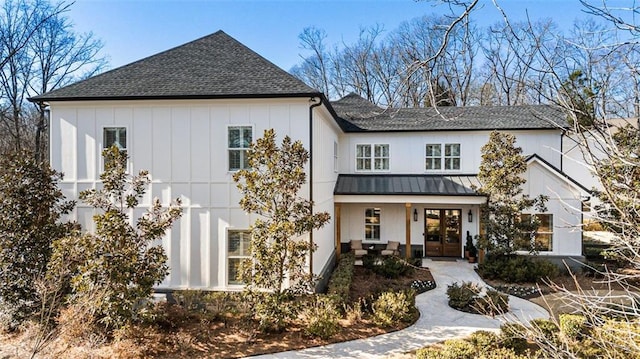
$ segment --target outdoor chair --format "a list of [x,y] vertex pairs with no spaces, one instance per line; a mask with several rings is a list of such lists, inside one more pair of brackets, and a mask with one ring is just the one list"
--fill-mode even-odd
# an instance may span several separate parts
[[399,255],[399,248],[400,242],[394,241],[389,241],[385,249],[381,251],[381,256],[386,256]]
[[362,247],[362,240],[351,240],[350,243],[350,247],[352,251],[353,251],[356,258],[360,258],[368,254],[368,251]]

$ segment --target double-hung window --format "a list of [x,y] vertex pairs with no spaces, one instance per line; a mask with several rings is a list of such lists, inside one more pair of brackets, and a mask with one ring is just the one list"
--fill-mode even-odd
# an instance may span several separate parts
[[247,157],[247,151],[249,148],[252,141],[252,126],[230,126],[228,129],[228,145],[229,171],[236,171],[249,168],[249,165]]
[[[551,251],[553,243],[553,214],[535,214],[539,224],[538,228],[535,234],[528,232],[523,234],[524,240],[529,242],[529,246],[524,246],[519,249],[528,250],[533,249],[537,251]],[[521,214],[519,219],[523,222],[531,222],[532,218],[532,214]]]
[[228,232],[227,269],[228,277],[227,281],[229,285],[240,285],[244,284],[242,280],[241,268],[242,262],[250,258],[250,253],[249,249],[250,241],[250,232],[246,231],[230,230]]
[[389,144],[358,144],[356,147],[356,171],[389,171]]
[[425,151],[425,170],[429,171],[450,170],[460,170],[461,159],[460,150],[460,144],[426,144]]
[[380,240],[380,212],[381,212],[380,208],[365,208],[365,240]]

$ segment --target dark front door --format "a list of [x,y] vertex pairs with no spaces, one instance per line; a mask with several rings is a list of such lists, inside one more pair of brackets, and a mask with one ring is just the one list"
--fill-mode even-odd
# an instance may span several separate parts
[[461,256],[461,210],[457,209],[425,209],[425,220],[424,227],[426,256]]

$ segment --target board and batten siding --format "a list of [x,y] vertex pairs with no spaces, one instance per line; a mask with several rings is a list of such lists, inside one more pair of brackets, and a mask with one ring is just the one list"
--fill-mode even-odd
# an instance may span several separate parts
[[[481,160],[481,148],[488,142],[490,131],[422,131],[424,132],[354,133],[344,134],[341,143],[341,159],[340,166],[344,173],[367,173],[371,171],[356,171],[356,145],[361,144],[389,144],[389,171],[379,171],[379,173],[408,174],[423,174],[427,173],[440,174],[445,171],[425,171],[425,144],[460,144],[460,156],[461,166],[460,170],[446,171],[447,173],[477,174]],[[560,169],[561,161],[561,130],[528,130],[526,131],[505,131],[516,135],[516,146],[522,147],[524,155],[537,154],[553,165]]]
[[[143,169],[149,170],[152,181],[141,205],[131,213],[138,217],[151,204],[152,198],[159,197],[164,205],[176,198],[182,198],[184,214],[161,241],[169,258],[170,273],[159,287],[176,289],[185,288],[227,289],[227,246],[226,237],[228,229],[247,229],[255,218],[238,207],[240,195],[228,169],[227,140],[227,127],[231,125],[253,126],[253,140],[262,136],[265,129],[274,128],[280,141],[286,135],[301,141],[308,149],[309,135],[309,98],[294,99],[125,101],[51,102],[51,165],[65,174],[60,186],[67,198],[76,199],[80,191],[101,186],[99,177],[103,164],[101,156],[103,127],[127,127],[127,149],[130,156],[129,171],[134,174]],[[333,155],[328,165],[328,157],[313,164],[319,183],[316,191],[316,210],[333,208],[332,193],[327,190],[335,181],[337,175],[333,170]],[[337,137],[337,130],[324,111],[316,111],[318,115],[315,146],[325,152],[324,143]],[[330,256],[333,245],[333,223],[314,237],[321,244],[314,260],[321,262]],[[93,230],[93,209],[80,202],[70,217],[89,230]],[[305,185],[301,190],[301,195],[308,196],[309,186]],[[314,266],[314,272],[321,269],[323,262]],[[325,243],[331,243],[330,249]]]

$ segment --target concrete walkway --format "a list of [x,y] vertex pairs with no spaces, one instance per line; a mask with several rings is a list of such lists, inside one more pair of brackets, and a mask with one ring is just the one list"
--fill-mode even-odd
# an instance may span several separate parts
[[420,312],[420,317],[414,325],[402,330],[373,337],[295,351],[284,352],[253,357],[257,358],[380,358],[413,350],[448,339],[465,337],[478,330],[498,330],[503,322],[518,320],[523,323],[536,318],[548,318],[549,314],[542,308],[528,301],[512,296],[508,297],[511,312],[504,316],[493,318],[461,312],[448,307],[448,299],[446,295],[447,286],[454,282],[470,281],[484,284],[474,270],[474,265],[464,261],[450,262],[425,259],[422,265],[429,268],[437,284],[437,288],[417,296],[416,305]]

